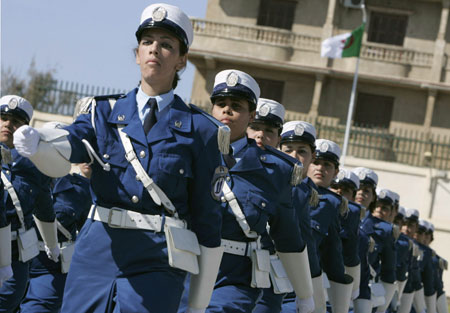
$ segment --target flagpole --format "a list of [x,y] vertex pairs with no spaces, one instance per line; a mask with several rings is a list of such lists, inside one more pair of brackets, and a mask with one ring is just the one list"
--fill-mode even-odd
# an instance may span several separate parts
[[[355,97],[358,77],[360,57],[359,54],[356,61],[356,66],[352,86],[350,101],[348,111],[346,126],[344,137],[343,149],[340,160],[341,166],[344,166],[348,148],[348,144],[352,119],[354,108]],[[366,20],[366,12],[364,2],[361,6],[363,17],[363,22],[365,26]]]

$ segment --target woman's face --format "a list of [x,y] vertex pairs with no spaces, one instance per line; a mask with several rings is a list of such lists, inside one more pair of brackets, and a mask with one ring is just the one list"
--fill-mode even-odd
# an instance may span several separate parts
[[418,227],[418,223],[416,221],[406,220],[406,222],[402,225],[401,230],[404,234],[411,238],[413,238],[416,232]]
[[231,132],[230,140],[233,142],[245,136],[248,125],[252,122],[255,116],[255,111],[249,112],[249,104],[247,100],[229,97],[219,97],[214,102],[211,114],[215,118],[230,128]]
[[370,203],[371,204],[375,197],[375,195],[371,186],[365,184],[361,184],[359,189],[356,194],[355,201],[356,202],[362,205],[366,208],[369,208]]
[[289,142],[281,144],[281,151],[302,162],[304,169],[303,174],[303,178],[306,178],[308,169],[310,164],[314,161],[315,157],[313,153],[310,145],[306,143],[298,141],[293,142]]
[[270,146],[274,148],[277,148],[280,139],[279,132],[278,128],[267,124],[262,122],[253,122],[248,126],[247,131],[247,136],[255,140],[257,145],[264,150],[264,146]]
[[141,74],[141,84],[143,89],[148,95],[152,96],[168,92],[172,89],[172,83],[176,73],[178,71],[185,67],[187,60],[187,55],[180,55],[180,41],[169,32],[163,29],[152,28],[144,31],[136,51],[136,63],[140,66]]
[[390,222],[390,219],[393,209],[392,205],[386,204],[381,202],[377,202],[377,204],[372,214],[374,216],[385,221]]
[[332,181],[336,176],[339,170],[333,162],[327,160],[321,159],[315,159],[315,161],[309,165],[308,170],[308,175],[313,181],[317,185],[325,188],[329,187]]

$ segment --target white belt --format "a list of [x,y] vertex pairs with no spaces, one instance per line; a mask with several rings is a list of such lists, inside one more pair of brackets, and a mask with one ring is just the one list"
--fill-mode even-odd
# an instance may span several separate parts
[[221,246],[224,247],[224,253],[232,254],[242,256],[250,256],[251,250],[251,246],[252,244],[256,244],[256,242],[243,242],[224,239],[222,239],[221,242]]
[[163,224],[165,223],[171,226],[186,228],[186,223],[182,220],[169,217],[163,217],[159,215],[154,215],[142,214],[138,212],[123,209],[115,207],[111,208],[107,208],[93,205],[90,210],[89,215],[92,219],[108,224],[112,228],[137,229],[151,230],[157,232],[163,231]]

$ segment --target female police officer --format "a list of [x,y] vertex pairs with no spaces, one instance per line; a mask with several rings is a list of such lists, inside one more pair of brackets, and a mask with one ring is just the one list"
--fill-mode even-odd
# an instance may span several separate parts
[[188,48],[192,42],[193,32],[190,20],[178,7],[161,3],[148,6],[143,12],[137,32],[136,62],[141,69],[141,85],[126,95],[97,97],[83,109],[75,122],[64,130],[55,131],[50,135],[27,127],[16,132],[15,137],[22,154],[27,155],[44,171],[52,171],[54,176],[63,176],[68,168],[67,164],[95,161],[92,165],[91,188],[94,195],[94,204],[79,236],[65,288],[62,312],[176,312],[183,289],[183,282],[187,270],[195,274],[191,279],[190,307],[200,313],[208,304],[223,250],[220,246],[221,213],[219,203],[211,195],[210,189],[215,169],[220,165],[217,124],[203,112],[193,106],[187,106],[173,91],[177,81],[177,72],[186,66]]

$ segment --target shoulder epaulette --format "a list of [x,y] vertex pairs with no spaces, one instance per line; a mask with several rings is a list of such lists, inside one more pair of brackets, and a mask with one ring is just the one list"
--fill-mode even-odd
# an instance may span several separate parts
[[339,209],[341,216],[345,216],[348,212],[349,211],[348,204],[348,200],[344,197],[342,197],[341,203],[339,207]]
[[122,93],[120,94],[104,95],[96,96],[94,97],[96,101],[100,100],[117,99],[122,98],[126,96],[126,95]]
[[372,253],[374,251],[376,242],[375,241],[370,235],[369,237],[368,252]]
[[408,239],[409,245],[409,250],[412,250],[414,246],[414,244],[412,240],[410,239]]
[[218,127],[218,131],[217,138],[219,151],[223,154],[229,154],[231,130],[230,129],[227,125],[225,125],[203,110],[192,104],[187,105],[193,110],[203,115],[204,116],[215,125]]
[[293,170],[291,176],[291,186],[295,186],[299,185],[302,181],[303,167],[302,163],[296,159],[279,150],[269,146],[265,146],[265,149],[271,152],[287,162],[293,166]]
[[397,241],[400,235],[400,229],[398,225],[393,224],[392,227],[392,233],[395,241]]
[[316,190],[312,187],[308,185],[308,186],[311,190],[310,194],[309,203],[310,206],[315,207],[318,205],[319,201],[319,196],[317,190]]

